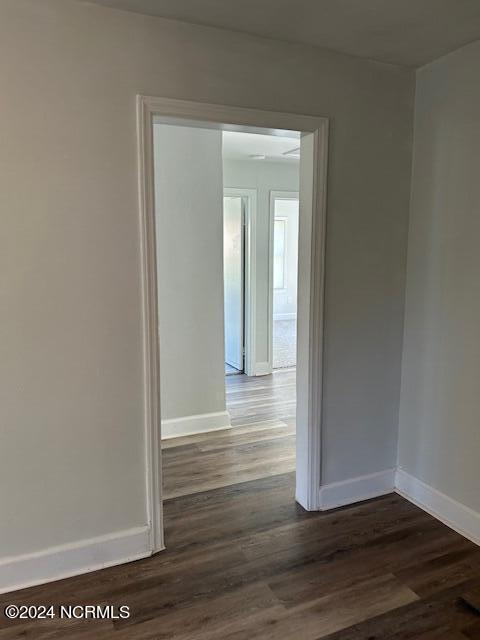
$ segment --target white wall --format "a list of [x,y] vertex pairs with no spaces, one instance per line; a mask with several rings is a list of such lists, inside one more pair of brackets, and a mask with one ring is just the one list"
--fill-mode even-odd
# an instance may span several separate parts
[[223,216],[222,140],[220,131],[205,129],[155,124],[154,132],[156,217],[161,375],[161,411],[163,420],[225,411],[223,315]]
[[0,112],[1,116],[0,175],[1,232],[0,237],[0,511],[0,557],[33,552],[146,524],[144,442],[144,406],[135,105],[135,94],[139,93],[331,117],[327,247],[325,411],[323,480],[331,481],[373,472],[394,465],[397,433],[406,237],[409,193],[413,75],[409,70],[268,39],[158,19],[67,0],[1,0],[0,9]]
[[253,189],[257,191],[256,282],[256,364],[263,364],[268,362],[268,348],[269,316],[268,312],[269,286],[268,278],[269,264],[269,244],[270,190],[299,191],[299,164],[249,160],[243,160],[223,159],[224,187]]
[[480,41],[420,69],[417,76],[415,119],[414,165],[410,222],[399,441],[399,465],[408,473],[460,503],[480,512],[480,255],[479,247],[480,229],[479,203],[480,199],[479,151],[480,147]]

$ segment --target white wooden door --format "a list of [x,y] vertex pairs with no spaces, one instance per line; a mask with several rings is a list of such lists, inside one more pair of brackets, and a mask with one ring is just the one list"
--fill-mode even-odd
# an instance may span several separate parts
[[240,371],[244,369],[244,221],[243,202],[241,196],[224,196],[224,303],[225,325],[225,362]]

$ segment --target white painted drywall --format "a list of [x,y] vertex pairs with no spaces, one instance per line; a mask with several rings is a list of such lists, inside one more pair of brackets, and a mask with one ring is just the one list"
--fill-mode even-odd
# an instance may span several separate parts
[[155,187],[161,374],[161,419],[166,420],[225,411],[223,312],[223,219],[222,142],[220,131],[188,127],[154,124]]
[[417,77],[415,121],[414,165],[409,239],[404,348],[399,437],[399,464],[405,471],[437,490],[480,513],[480,253],[479,249],[480,227],[480,41],[419,70]]
[[268,335],[269,330],[268,305],[268,294],[269,246],[270,194],[272,190],[299,191],[299,165],[294,163],[251,160],[239,160],[223,159],[224,184],[225,188],[238,188],[255,189],[257,193],[256,280],[256,363],[264,363],[268,361]]
[[395,463],[403,308],[404,272],[409,193],[413,80],[411,71],[302,46],[128,13],[67,0],[1,0],[0,9],[0,111],[2,123],[0,151],[0,512],[0,557],[24,553],[143,525],[146,521],[144,462],[144,405],[135,104],[135,94],[139,93],[331,117],[327,247],[324,479],[331,482],[388,468]]

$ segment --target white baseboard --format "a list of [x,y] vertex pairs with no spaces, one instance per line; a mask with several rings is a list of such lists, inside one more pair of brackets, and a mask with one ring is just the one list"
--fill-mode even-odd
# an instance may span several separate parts
[[273,316],[273,320],[275,321],[290,320],[296,320],[297,318],[297,314],[295,313],[280,313]]
[[319,502],[320,510],[327,510],[365,500],[388,494],[394,492],[395,473],[395,469],[388,469],[383,471],[342,481],[324,485],[320,487]]
[[399,468],[397,468],[395,484],[397,493],[404,497],[454,530],[480,546],[480,513],[455,500]]
[[0,594],[77,575],[151,556],[150,528],[145,526],[72,543],[49,548],[38,552],[0,559]]
[[227,410],[222,412],[208,413],[188,416],[172,419],[162,420],[161,427],[161,435],[162,439],[168,439],[176,437],[191,435],[213,431],[227,429],[231,428],[230,416]]
[[444,494],[401,469],[397,468],[326,485],[320,486],[319,499],[320,510],[327,510],[384,495],[394,491],[460,534],[480,546],[480,514],[463,504]]
[[255,375],[258,376],[268,375],[272,373],[272,367],[270,363],[268,362],[257,362],[255,365]]

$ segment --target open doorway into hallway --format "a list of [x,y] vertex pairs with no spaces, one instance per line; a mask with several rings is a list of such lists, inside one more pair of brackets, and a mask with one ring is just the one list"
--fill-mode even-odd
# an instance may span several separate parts
[[[172,415],[163,420],[162,454],[165,500],[227,487],[277,475],[290,474],[294,496],[296,389],[296,313],[298,236],[299,134],[269,135],[263,133],[213,130],[199,124],[195,126],[160,124],[155,126],[155,159],[157,195],[157,237],[159,261],[160,347],[167,369],[162,380],[162,406]],[[223,304],[223,343],[219,331]],[[186,367],[177,366],[180,354],[185,360]],[[218,374],[221,361],[225,368],[221,380]]]
[[297,337],[297,299],[298,277],[298,241],[299,219],[299,196],[298,191],[291,192],[285,191],[272,191],[270,201],[272,230],[271,235],[271,242],[273,257],[271,261],[271,306],[269,313],[271,324],[271,336],[272,366],[273,370],[296,367]]
[[225,362],[226,375],[245,373],[250,376],[267,375],[277,369],[296,367],[296,339],[299,217],[299,172],[300,150],[298,137],[229,131],[223,131],[224,214],[224,288]]

